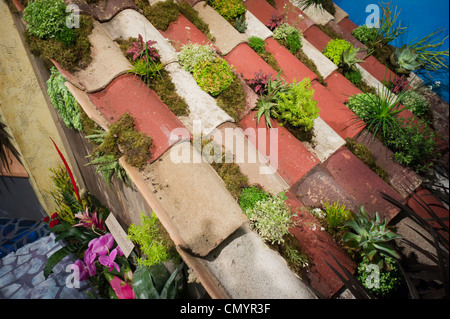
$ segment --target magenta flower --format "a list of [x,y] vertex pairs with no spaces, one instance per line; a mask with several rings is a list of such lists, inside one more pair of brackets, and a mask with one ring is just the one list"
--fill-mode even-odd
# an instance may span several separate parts
[[84,257],[84,261],[88,270],[89,275],[92,276],[96,274],[96,268],[95,264],[96,254],[92,253],[92,251],[88,248],[85,253]]
[[71,268],[74,272],[77,279],[78,277],[78,280],[83,281],[87,280],[90,274],[88,267],[82,260],[78,259],[75,263],[71,265]]
[[93,240],[89,243],[90,245],[92,241],[91,252],[99,256],[103,256],[108,254],[110,249],[112,249],[112,248],[114,244],[114,239],[111,233],[109,233]]
[[114,260],[115,260],[116,256],[119,252],[118,251],[118,247],[114,249],[113,249],[109,255],[108,256],[104,255],[99,257],[99,261],[103,266],[110,267],[109,270],[110,272],[113,268],[114,267],[119,273],[120,271],[120,269],[118,265]]

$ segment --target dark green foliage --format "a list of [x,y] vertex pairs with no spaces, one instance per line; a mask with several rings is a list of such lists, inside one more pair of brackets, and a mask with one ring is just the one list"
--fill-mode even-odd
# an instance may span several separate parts
[[355,68],[344,73],[345,77],[351,82],[356,85],[360,84],[362,80],[362,76],[361,71]]
[[266,42],[261,38],[255,36],[251,36],[249,39],[249,46],[257,53],[261,53],[265,52],[265,48]]
[[260,187],[252,186],[251,187],[243,188],[239,197],[239,204],[242,210],[245,211],[249,208],[253,208],[257,201],[265,200],[269,197],[267,193],[262,189]]
[[228,88],[220,93],[216,98],[217,103],[219,107],[220,107],[237,122],[241,119],[246,105],[246,96],[240,80],[238,76],[234,75],[233,81]]
[[61,66],[61,67],[70,72],[85,68],[90,62],[92,58],[90,52],[91,45],[88,37],[93,28],[93,18],[85,15],[80,15],[80,28],[74,29],[76,41],[72,45],[68,46],[56,39],[50,39],[44,40],[37,36],[33,36],[25,29],[24,34],[25,40],[29,47],[32,53],[42,58],[50,67],[52,64],[50,59],[57,61]]
[[71,244],[73,245],[68,245],[63,247],[51,255],[48,259],[43,271],[45,279],[49,278],[48,277],[51,273],[54,267],[65,257],[69,254],[78,251],[81,247],[82,249],[82,245],[78,244]]

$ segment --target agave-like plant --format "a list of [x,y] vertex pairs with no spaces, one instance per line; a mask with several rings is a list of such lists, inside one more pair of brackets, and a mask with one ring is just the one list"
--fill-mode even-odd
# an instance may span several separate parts
[[344,222],[345,225],[351,228],[353,232],[349,231],[344,236],[345,243],[351,248],[359,250],[373,263],[382,268],[384,263],[384,257],[392,257],[396,259],[400,258],[399,254],[394,249],[388,242],[392,240],[402,238],[401,236],[395,233],[388,227],[386,217],[382,220],[376,211],[373,219],[369,217],[363,206],[360,206],[360,213],[356,213],[354,219]]
[[413,50],[404,45],[400,48],[396,48],[395,52],[391,55],[390,59],[392,64],[396,67],[396,73],[407,74],[419,68],[422,65],[418,61],[418,54]]
[[278,105],[277,100],[277,96],[280,92],[285,91],[289,88],[289,84],[283,80],[279,78],[281,70],[273,80],[270,76],[267,82],[266,90],[267,94],[261,94],[256,106],[258,111],[255,116],[258,124],[262,115],[265,115],[266,125],[268,128],[272,128],[271,119],[271,115],[276,115],[276,106]]
[[131,47],[126,52],[126,54],[128,54],[132,55],[133,62],[134,61],[139,58],[141,58],[145,59],[149,58],[155,62],[160,58],[160,57],[156,50],[152,45],[156,44],[156,41],[154,41],[150,40],[145,43],[141,34],[139,34],[138,37],[138,41],[136,42],[132,42]]
[[350,70],[358,63],[362,63],[366,61],[362,60],[361,60],[356,57],[359,52],[359,48],[355,49],[351,47],[342,53],[342,55],[340,64],[344,70]]

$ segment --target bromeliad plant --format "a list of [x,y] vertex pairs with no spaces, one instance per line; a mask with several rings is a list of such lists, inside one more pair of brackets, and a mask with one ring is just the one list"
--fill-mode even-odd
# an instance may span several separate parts
[[399,255],[389,243],[391,241],[402,237],[391,230],[387,224],[386,217],[382,220],[379,216],[378,212],[375,212],[375,217],[371,219],[368,215],[363,206],[360,206],[360,213],[356,213],[353,220],[345,221],[344,225],[348,226],[352,231],[347,232],[344,237],[345,243],[351,248],[361,252],[370,262],[377,265],[381,270],[385,264],[384,257],[390,257],[400,259]]
[[285,17],[285,15],[284,14],[278,15],[276,11],[274,11],[273,13],[272,11],[272,16],[270,20],[268,22],[267,20],[266,26],[272,31],[273,31],[280,26],[281,26]]
[[126,52],[126,54],[131,55],[132,55],[132,60],[136,62],[136,59],[143,59],[147,60],[150,59],[155,62],[157,62],[158,61],[160,57],[153,45],[157,43],[156,41],[149,40],[145,43],[141,34],[138,35],[138,39],[136,42],[132,42],[131,46]]

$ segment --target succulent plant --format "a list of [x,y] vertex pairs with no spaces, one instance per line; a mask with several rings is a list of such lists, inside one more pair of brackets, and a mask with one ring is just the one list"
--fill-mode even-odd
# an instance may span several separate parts
[[401,236],[391,231],[391,230],[387,225],[386,217],[382,221],[377,212],[375,212],[375,218],[369,218],[369,216],[362,205],[360,208],[360,213],[356,213],[354,219],[343,223],[355,232],[348,231],[345,235],[344,240],[349,247],[354,249],[361,250],[363,255],[367,257],[369,261],[383,268],[384,262],[384,257],[392,257],[396,259],[401,258],[398,254],[388,242],[395,239],[401,238]]
[[267,27],[272,31],[273,31],[277,28],[282,25],[285,15],[283,14],[279,15],[275,12],[272,12],[272,16],[266,24]]
[[417,60],[419,55],[405,45],[400,48],[396,48],[395,52],[391,55],[390,59],[392,64],[397,68],[395,73],[406,74],[419,68],[421,65]]
[[361,60],[356,57],[359,52],[359,48],[354,49],[350,47],[342,53],[341,62],[340,62],[342,67],[346,70],[350,70],[358,63],[362,63],[366,61]]

